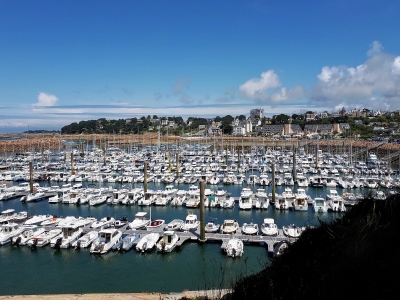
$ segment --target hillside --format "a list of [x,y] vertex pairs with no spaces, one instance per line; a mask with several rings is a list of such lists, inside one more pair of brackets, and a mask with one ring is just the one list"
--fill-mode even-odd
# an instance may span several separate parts
[[399,299],[397,292],[397,285],[400,279],[400,253],[398,248],[400,233],[400,195],[389,197],[386,201],[375,201],[368,198],[356,205],[341,219],[329,224],[320,221],[321,227],[306,231],[298,241],[291,246],[283,256],[274,260],[270,266],[258,274],[245,278],[236,283],[230,299],[368,299]]

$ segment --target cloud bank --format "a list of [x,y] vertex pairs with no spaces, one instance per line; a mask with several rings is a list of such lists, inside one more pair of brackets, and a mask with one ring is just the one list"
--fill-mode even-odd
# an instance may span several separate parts
[[252,100],[262,104],[278,104],[283,102],[295,100],[300,99],[304,96],[304,90],[302,86],[296,86],[292,89],[288,89],[285,87],[278,88],[282,85],[277,74],[273,70],[269,70],[261,73],[260,78],[253,78],[247,81],[243,84],[239,86],[240,95],[244,98]]
[[341,66],[325,66],[321,69],[321,73],[317,77],[318,81],[314,86],[309,97],[319,105],[325,105],[329,102],[333,108],[338,105],[349,106],[362,106],[374,109],[400,109],[400,56],[396,56],[382,52],[383,48],[380,42],[376,41],[371,44],[371,48],[367,52],[368,59],[363,63],[355,67]]

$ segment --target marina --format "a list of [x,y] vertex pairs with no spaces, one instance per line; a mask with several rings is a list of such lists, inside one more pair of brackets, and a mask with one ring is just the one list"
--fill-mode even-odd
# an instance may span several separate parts
[[[14,288],[22,266],[31,266],[23,273],[27,275],[33,270],[42,270],[43,277],[50,280],[64,268],[61,278],[77,277],[71,282],[56,282],[66,292],[113,291],[117,292],[138,291],[178,291],[188,288],[195,290],[219,286],[226,288],[236,278],[262,270],[269,262],[269,257],[281,254],[282,246],[295,241],[304,229],[319,225],[318,219],[329,221],[341,216],[344,207],[348,210],[365,194],[374,193],[378,196],[396,192],[397,176],[388,163],[379,160],[363,164],[359,161],[351,162],[348,156],[336,156],[320,151],[297,149],[294,160],[291,149],[252,149],[248,154],[234,149],[211,151],[209,145],[183,145],[178,148],[164,149],[140,148],[127,152],[117,148],[110,149],[106,154],[100,149],[90,149],[83,158],[78,151],[65,154],[49,152],[46,157],[40,153],[33,153],[22,158],[9,155],[7,168],[0,173],[2,186],[1,191],[0,212],[11,210],[22,218],[30,217],[31,222],[40,216],[47,225],[38,225],[46,231],[55,235],[47,240],[48,246],[37,247],[7,244],[0,248],[0,267],[9,270],[10,277],[0,284],[1,290],[8,294]],[[206,182],[204,194],[204,225],[210,227],[201,241],[199,180]],[[50,286],[37,286],[29,283],[21,290],[39,293],[55,292]],[[87,220],[86,225],[57,227],[56,223],[65,219]],[[103,232],[105,244],[109,242],[107,235],[117,234],[114,242],[105,248],[101,242],[89,248]],[[31,187],[42,196],[34,201],[27,201]],[[150,234],[154,235],[152,248],[148,249],[150,240],[140,241]],[[224,224],[228,219],[237,224],[230,231]],[[33,165],[33,182],[29,183],[29,162]],[[145,223],[131,228],[137,217],[144,219]],[[189,215],[193,226],[182,230]],[[79,231],[74,240],[63,240]],[[171,268],[175,270],[173,278],[167,278]],[[335,209],[336,202],[344,204],[341,209]],[[100,274],[106,270],[109,275],[104,279]],[[148,164],[145,182],[144,161]],[[130,270],[130,266],[140,269],[141,273]],[[107,288],[110,281],[119,287]],[[128,250],[121,250],[127,237],[125,244]],[[285,207],[276,204],[285,201]],[[94,200],[102,198],[97,205]],[[83,267],[91,269],[89,274]],[[97,221],[100,226],[92,226]]]

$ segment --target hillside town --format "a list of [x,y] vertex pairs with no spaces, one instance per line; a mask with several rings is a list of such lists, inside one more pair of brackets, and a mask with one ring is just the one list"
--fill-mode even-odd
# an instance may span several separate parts
[[395,136],[399,134],[400,111],[389,111],[362,109],[345,110],[345,108],[329,113],[325,111],[321,112],[309,111],[302,113],[289,115],[281,114],[270,117],[265,116],[263,108],[255,108],[250,110],[248,117],[242,115],[234,117],[230,115],[224,117],[202,118],[189,117],[185,122],[182,117],[162,117],[152,116],[114,120],[104,118],[97,120],[83,121],[65,126],[60,130],[62,134],[102,133],[137,134],[160,131],[163,135],[168,134],[182,136],[219,136],[223,135],[240,136],[261,136],[274,138],[289,137],[298,137],[317,138],[322,136],[364,138]]

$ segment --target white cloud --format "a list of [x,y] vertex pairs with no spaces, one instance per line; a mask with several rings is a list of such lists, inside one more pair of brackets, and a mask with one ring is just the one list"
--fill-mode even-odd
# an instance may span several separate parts
[[[315,84],[311,93],[311,99],[315,101],[320,105],[329,105],[334,108],[337,105],[347,104],[353,107],[357,105],[363,105],[370,108],[389,107],[393,109],[400,108],[400,75],[400,56],[396,57],[392,55],[382,52],[383,47],[379,42],[375,41],[368,52],[369,58],[362,64],[355,67],[339,66],[325,66],[321,69],[321,73],[317,77],[319,81]],[[378,101],[373,99],[381,99]]]
[[41,92],[38,96],[38,102],[33,105],[36,106],[54,106],[58,100],[58,98],[54,95],[48,94]]
[[272,70],[268,70],[268,71],[261,73],[261,78],[253,78],[247,81],[243,84],[238,87],[243,97],[254,100],[268,100],[268,95],[266,94],[267,90],[279,87],[281,84],[278,75]]
[[376,54],[381,53],[384,48],[383,48],[382,44],[379,41],[375,41],[371,44],[371,48],[367,51],[367,55],[371,57],[372,56]]
[[274,104],[301,99],[304,95],[304,90],[302,86],[296,86],[292,89],[287,89],[286,87],[282,87],[278,89],[281,85],[280,79],[273,69],[262,73],[261,74],[260,78],[253,78],[247,81],[243,84],[239,86],[240,93],[242,97],[252,100],[262,104]]
[[394,59],[392,67],[392,72],[395,74],[400,75],[400,56],[398,56]]

